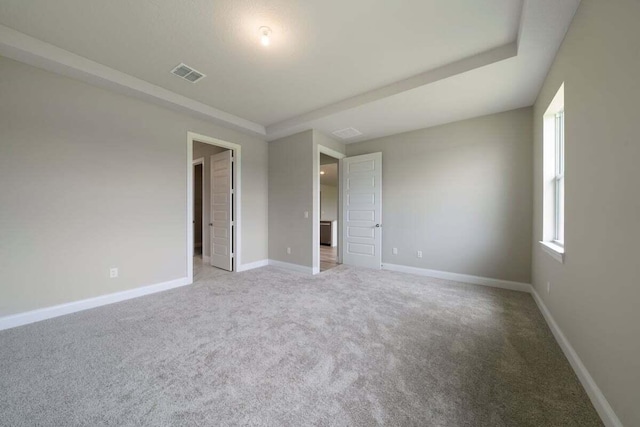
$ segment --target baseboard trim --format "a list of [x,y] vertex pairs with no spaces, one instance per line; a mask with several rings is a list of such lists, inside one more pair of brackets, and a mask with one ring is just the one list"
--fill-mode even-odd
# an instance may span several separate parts
[[531,287],[531,293],[538,307],[557,341],[579,379],[596,410],[607,427],[623,427],[621,422],[608,402],[606,398],[582,362],[577,353],[564,334],[537,292],[535,288]]
[[91,298],[58,305],[12,315],[7,316],[0,318],[0,330],[8,329],[77,312],[122,301],[160,292],[187,285],[191,283],[187,277],[182,278],[156,284],[141,287]]
[[237,270],[239,272],[247,271],[250,270],[267,266],[269,265],[269,260],[267,259],[266,259],[254,262],[240,265]]
[[280,261],[269,259],[268,263],[271,266],[282,268],[307,274],[313,274],[313,268],[296,264],[288,263]]
[[386,263],[382,265],[382,269],[393,271],[431,277],[473,284],[494,287],[530,293],[531,284],[512,281],[503,280],[470,275],[434,270],[420,268],[401,265],[391,264]]

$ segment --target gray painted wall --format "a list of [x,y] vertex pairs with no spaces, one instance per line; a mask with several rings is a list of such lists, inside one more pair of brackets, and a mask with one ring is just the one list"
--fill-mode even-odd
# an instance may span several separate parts
[[[534,183],[533,284],[567,338],[625,426],[640,426],[640,308],[640,264],[638,260],[640,236],[640,122],[638,114],[640,95],[640,57],[638,53],[640,4],[637,0],[619,0],[615,1],[583,0],[541,91],[534,110],[535,146]],[[542,236],[542,116],[562,82],[565,82],[565,120],[566,162],[565,264],[561,264],[542,251],[538,242]],[[552,285],[550,293],[545,292],[547,281]]]
[[[313,221],[313,131],[309,130],[290,136],[269,143],[269,258],[274,260],[311,267],[312,259],[311,237]],[[291,247],[291,255],[286,252],[286,247]],[[304,211],[308,212],[308,218],[304,217]]]
[[325,185],[321,185],[321,220],[329,221],[338,220],[338,188],[335,186]]
[[[210,158],[211,156],[227,150],[225,148],[195,141],[193,147],[193,160],[204,158],[203,169],[204,196],[203,197],[203,208],[204,226],[202,230],[203,237],[202,246],[204,256],[210,256],[211,252],[210,232],[210,228],[208,225],[210,221],[211,175],[211,163]],[[246,263],[246,261],[241,262]]]
[[[530,283],[532,199],[531,186],[532,162],[532,112],[531,107],[348,145],[347,156],[383,152],[383,263],[393,264]],[[418,250],[424,251],[420,260],[416,255]],[[394,247],[398,249],[398,255],[391,254]]]
[[[319,204],[320,182],[319,167],[320,155],[317,145],[322,145],[344,154],[345,149],[344,145],[315,130],[309,130],[290,136],[269,143],[269,258],[275,260],[299,265],[310,268],[314,267],[314,259],[319,259],[319,226],[314,228],[314,224],[319,224]],[[292,254],[287,254],[286,248],[291,247]],[[303,217],[305,212],[309,212],[308,218]]]
[[[187,167],[186,134],[190,131],[241,144],[243,148],[243,263],[267,259],[267,142],[132,98],[95,87],[4,58],[0,59],[0,201],[0,316],[12,314],[185,277],[187,273],[186,246],[186,181]],[[120,267],[120,278],[109,279],[109,267]]]

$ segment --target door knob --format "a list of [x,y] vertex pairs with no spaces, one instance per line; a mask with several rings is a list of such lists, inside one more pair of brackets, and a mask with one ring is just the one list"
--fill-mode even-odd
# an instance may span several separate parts
[[375,226],[376,228],[380,228],[381,226],[381,224],[376,224]]
[[213,224],[211,223],[209,223],[209,226],[213,226]]

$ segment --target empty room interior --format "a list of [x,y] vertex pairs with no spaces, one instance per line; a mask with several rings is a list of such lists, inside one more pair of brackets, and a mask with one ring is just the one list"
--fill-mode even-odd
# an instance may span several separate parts
[[350,0],[182,0],[3,0],[0,4],[0,426],[608,426],[640,426],[640,190],[640,2],[636,0]]

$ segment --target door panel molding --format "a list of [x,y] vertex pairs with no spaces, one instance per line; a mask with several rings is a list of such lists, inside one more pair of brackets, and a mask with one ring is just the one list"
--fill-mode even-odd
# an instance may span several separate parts
[[229,271],[233,270],[232,231],[232,208],[231,204],[232,184],[231,174],[232,174],[233,150],[227,150],[209,157],[211,166],[210,175],[211,184],[210,207],[210,246],[211,250],[210,257],[210,265],[219,268]]
[[343,171],[340,184],[344,194],[341,205],[341,217],[343,221],[342,236],[344,245],[342,263],[352,265],[380,269],[382,265],[382,169],[382,153],[372,153],[342,159]]
[[234,162],[233,165],[233,175],[234,191],[231,204],[233,209],[234,215],[232,239],[234,251],[234,256],[233,271],[237,271],[241,270],[242,250],[241,242],[242,230],[242,177],[241,169],[242,165],[242,147],[238,144],[233,143],[193,132],[187,131],[187,145],[186,156],[187,168],[186,179],[187,199],[186,212],[187,210],[186,227],[186,258],[187,276],[189,284],[193,282],[193,219],[194,215],[193,204],[193,143],[196,141],[229,149],[233,151]]

